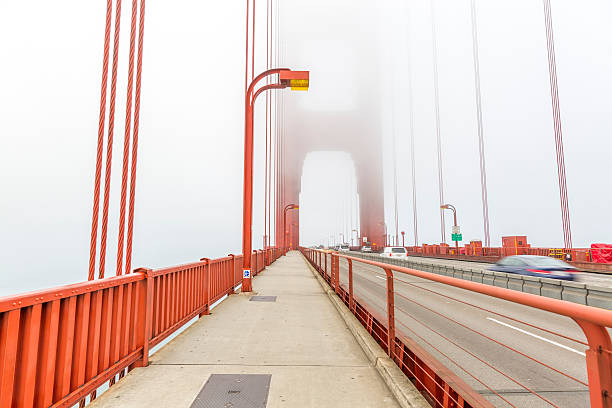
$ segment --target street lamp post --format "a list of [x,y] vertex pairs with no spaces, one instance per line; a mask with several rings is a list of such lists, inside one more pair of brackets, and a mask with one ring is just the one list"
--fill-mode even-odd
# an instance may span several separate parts
[[[253,79],[248,88],[245,97],[245,128],[244,161],[243,218],[243,233],[242,252],[244,257],[243,266],[242,291],[247,292],[252,291],[251,278],[252,229],[253,185],[253,139],[254,117],[254,104],[256,99],[261,93],[271,89],[280,89],[289,87],[293,90],[307,90],[309,86],[309,71],[295,71],[285,68],[275,68],[263,72]],[[262,86],[255,91],[255,86],[263,79],[273,75],[278,75],[278,82]]]
[[402,246],[405,247],[405,231],[401,231],[402,239]]
[[299,209],[299,206],[296,204],[289,204],[284,208],[283,213],[283,224],[284,238],[283,247],[287,249],[287,239],[288,231],[286,227],[287,223],[287,211],[294,209]]
[[[445,204],[440,206],[440,209],[444,210],[445,209],[449,209],[453,211],[454,221],[453,235],[455,238],[459,238],[456,236],[460,235],[459,230],[457,223],[457,215],[456,210],[454,206],[450,204]],[[457,256],[459,252],[458,249],[458,242],[460,242],[456,239],[453,241],[455,241],[457,252]]]

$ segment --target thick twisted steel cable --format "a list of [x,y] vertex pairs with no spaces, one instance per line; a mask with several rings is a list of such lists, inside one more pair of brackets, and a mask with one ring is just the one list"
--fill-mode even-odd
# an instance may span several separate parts
[[107,139],[107,149],[103,206],[100,252],[99,257],[99,279],[103,278],[105,273],[106,249],[107,240],[108,218],[112,164],[113,139],[114,135],[116,96],[117,74],[117,70],[119,54],[120,25],[121,15],[121,0],[117,0],[116,5],[114,34],[113,55],[111,78],[111,83],[108,132]]
[[129,52],[128,75],[124,137],[124,143],[122,169],[122,178],[120,202],[119,230],[118,235],[118,245],[117,256],[116,275],[121,275],[123,272],[123,262],[125,231],[125,219],[127,196],[128,171],[130,148],[131,126],[132,113],[133,93],[134,62],[136,35],[138,5],[138,0],[132,0],[131,20],[130,41]]
[[93,281],[95,272],[95,261],[97,241],[97,232],[99,213],[99,200],[102,162],[103,144],[105,120],[107,91],[108,75],[108,65],[110,41],[110,35],[112,11],[112,0],[107,0],[107,7],[105,25],[102,78],[100,103],[97,148],[94,187],[94,196],[92,220],[90,244],[90,251],[88,279]]
[[142,73],[142,61],[143,51],[144,29],[145,7],[145,0],[141,0],[140,7],[139,32],[138,39],[138,50],[136,72],[136,85],[135,94],[134,117],[134,124],[132,144],[131,176],[130,185],[130,194],[128,218],[128,224],[126,250],[126,263],[125,274],[129,273],[131,269],[133,226],[135,199],[136,179],[138,140],[139,130],[140,108],[141,83]]

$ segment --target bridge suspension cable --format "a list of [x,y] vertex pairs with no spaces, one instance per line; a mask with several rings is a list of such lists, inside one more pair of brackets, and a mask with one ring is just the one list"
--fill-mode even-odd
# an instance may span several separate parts
[[565,250],[572,247],[571,229],[565,168],[561,115],[560,110],[556,67],[554,36],[552,21],[552,14],[550,0],[543,0],[545,23],[546,30],[547,48],[551,94],[556,151],[558,176],[561,211]]
[[[126,109],[122,182],[119,213],[119,232],[116,275],[120,275],[122,270],[125,230],[125,211],[127,196],[128,165],[130,148],[130,136],[132,136],[132,146],[129,205],[126,256],[126,274],[131,270],[131,261],[137,156],[143,43],[145,1],[141,0],[140,7],[136,72],[136,90],[134,108],[134,122],[132,134],[132,103],[136,28],[138,17],[138,0],[132,0],[132,7],[130,45]],[[120,36],[121,10],[121,0],[116,0],[115,5],[115,17],[113,31],[113,47],[108,126],[106,142],[106,157],[104,173],[104,185],[98,273],[98,278],[103,278],[105,274],[107,249],[108,224],[113,147],[114,135]],[[100,191],[102,175],[102,160],[104,152],[104,139],[106,119],[106,106],[108,91],[108,76],[113,0],[108,0],[106,12],[100,106],[99,112],[98,137],[93,195],[94,199],[90,243],[90,251],[88,279],[92,281],[95,277],[98,232]]]
[[125,124],[124,135],[124,144],[122,168],[122,180],[120,202],[120,212],[117,259],[116,275],[121,275],[123,266],[123,257],[125,233],[125,217],[127,197],[128,168],[129,162],[132,113],[133,95],[134,64],[138,7],[137,0],[132,0],[131,21],[128,69],[128,75]]
[[411,35],[408,27],[408,36],[407,41],[408,45],[407,68],[407,86],[408,102],[409,124],[410,153],[411,167],[412,189],[413,224],[414,240],[414,246],[418,246],[418,222],[417,199],[416,176],[415,151],[414,122],[413,92],[412,79],[412,62],[410,45]]
[[484,237],[484,247],[490,247],[490,236],[488,210],[488,198],[485,161],[484,142],[482,116],[482,109],[480,75],[479,53],[478,34],[477,20],[475,0],[471,0],[471,14],[472,36],[473,58],[475,85],[476,111],[477,131],[478,135],[479,159],[481,182],[481,195],[483,219]]
[[131,176],[130,177],[130,196],[128,212],[128,224],[126,250],[126,261],[125,274],[130,273],[131,269],[133,227],[135,199],[137,160],[139,128],[140,106],[141,85],[142,75],[142,63],[144,31],[145,5],[145,0],[141,0],[140,5],[140,10],[138,36],[136,71],[135,99],[134,106],[134,121],[132,139]]
[[105,120],[106,110],[108,65],[110,42],[110,37],[112,10],[112,0],[107,0],[107,7],[105,25],[103,60],[102,72],[101,95],[100,101],[97,148],[95,171],[94,187],[93,196],[94,196],[90,245],[89,272],[88,280],[93,280],[95,271],[95,262],[97,242],[97,231],[99,216],[99,202],[102,162]]
[[[433,68],[434,90],[434,101],[436,132],[437,149],[438,171],[439,197],[441,207],[444,203],[444,192],[443,177],[441,136],[440,123],[439,100],[438,66],[437,30],[436,25],[435,0],[430,0],[431,14],[432,45],[433,47]],[[446,244],[445,231],[445,224],[444,211],[440,208],[441,236],[441,242]]]
[[111,75],[111,84],[107,143],[105,177],[102,220],[101,239],[99,259],[99,278],[103,278],[105,271],[106,249],[107,240],[108,218],[110,189],[112,162],[114,127],[116,99],[117,71],[120,33],[121,0],[117,0],[116,8],[114,34],[113,57]]

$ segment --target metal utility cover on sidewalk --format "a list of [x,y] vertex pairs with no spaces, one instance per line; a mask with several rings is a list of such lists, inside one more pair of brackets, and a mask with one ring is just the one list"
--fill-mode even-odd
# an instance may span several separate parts
[[191,408],[266,408],[271,378],[271,374],[212,374],[208,380],[204,385],[196,398],[191,405]]
[[252,296],[250,299],[250,301],[269,302],[275,302],[277,297],[275,296]]

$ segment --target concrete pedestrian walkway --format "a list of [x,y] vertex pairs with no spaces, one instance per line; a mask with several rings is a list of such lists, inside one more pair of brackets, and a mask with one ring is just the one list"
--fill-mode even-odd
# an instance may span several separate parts
[[[190,407],[212,374],[270,374],[266,408],[321,407],[399,407],[392,394],[366,356],[299,253],[292,252],[278,260],[253,280],[253,294],[233,295],[214,308],[211,315],[203,317],[152,356],[148,367],[135,369],[91,404],[92,408],[137,407]],[[225,408],[262,405],[225,402],[223,398],[214,401],[197,401],[193,406]],[[277,297],[275,302],[250,301],[252,295]],[[240,392],[225,389],[225,394]]]

